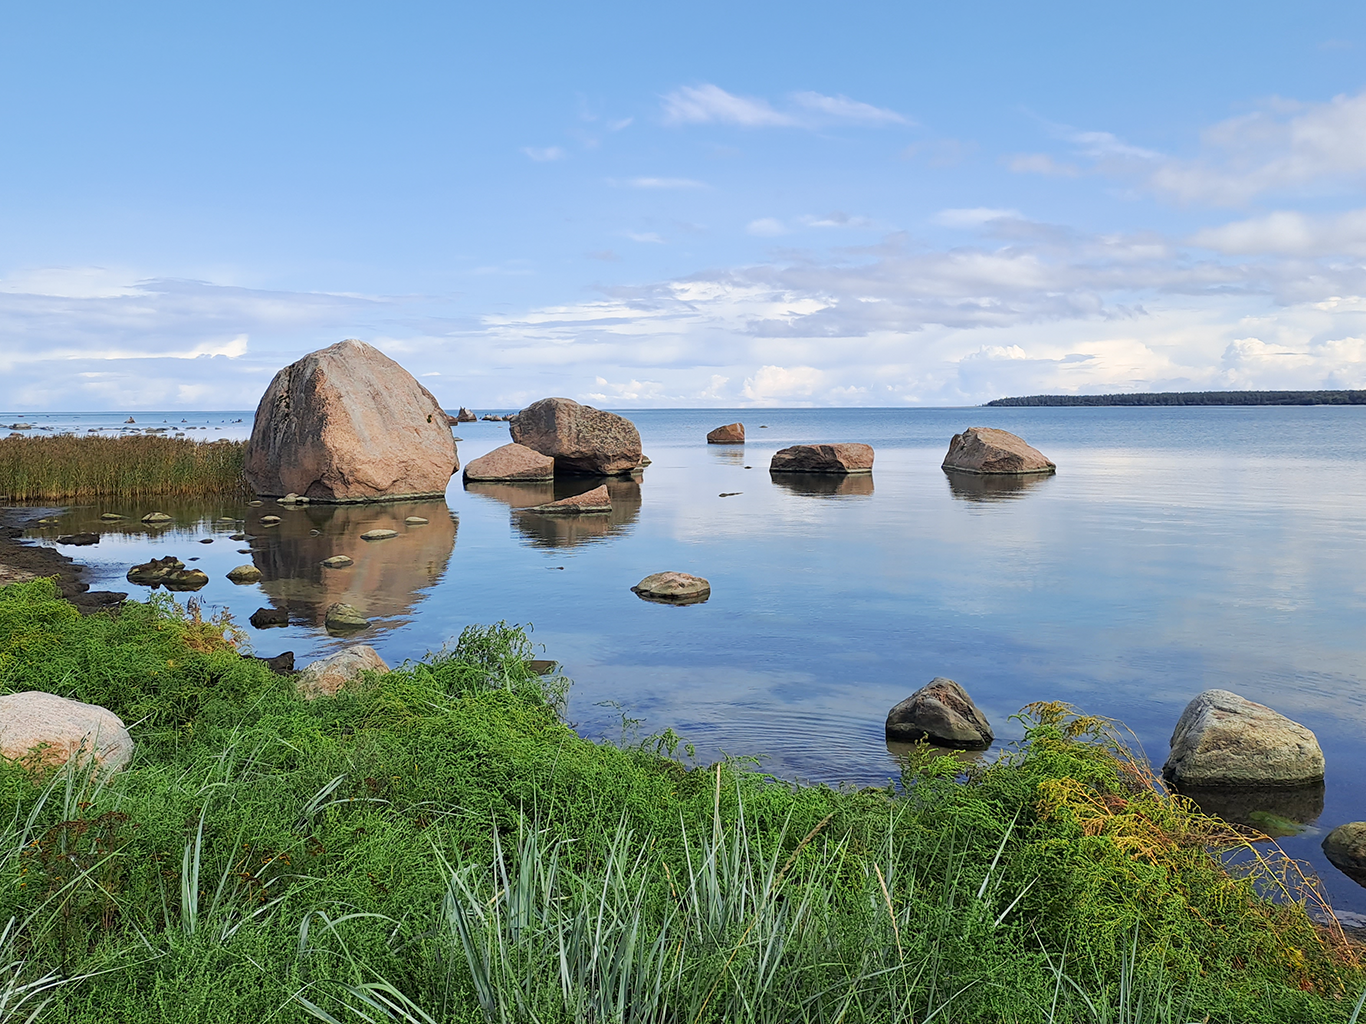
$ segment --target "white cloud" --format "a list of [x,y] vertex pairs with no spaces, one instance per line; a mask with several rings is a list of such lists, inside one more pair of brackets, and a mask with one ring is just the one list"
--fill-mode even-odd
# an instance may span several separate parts
[[936,223],[950,227],[978,227],[989,222],[1006,219],[1023,219],[1018,211],[1011,209],[1003,209],[978,207],[963,209],[946,209],[941,211],[933,218]]
[[1339,255],[1366,256],[1366,208],[1320,217],[1310,217],[1296,211],[1279,211],[1260,217],[1202,230],[1192,237],[1191,244],[1225,253],[1242,255],[1265,254],[1312,256]]
[[727,123],[748,127],[793,125],[797,122],[791,116],[777,112],[765,100],[734,95],[711,83],[698,86],[682,86],[663,96],[664,123],[674,125],[694,123]]
[[654,244],[665,244],[665,240],[657,232],[633,232],[629,231],[624,234],[628,238],[639,243]]
[[883,124],[909,125],[913,123],[897,112],[854,100],[842,95],[832,97],[813,92],[807,91],[793,94],[794,102],[808,110],[833,120],[846,121],[876,125]]
[[741,393],[743,397],[751,402],[762,405],[777,405],[784,401],[811,397],[822,383],[825,375],[818,369],[808,366],[785,367],[773,365],[766,365],[760,367],[753,375],[745,380]]
[[1007,158],[1006,165],[1013,173],[1029,173],[1055,177],[1077,177],[1081,170],[1074,165],[1056,161],[1050,155],[1039,153],[1016,154]]
[[776,237],[786,233],[787,229],[781,220],[772,217],[755,219],[746,225],[746,233],[760,237]]
[[522,152],[533,161],[540,162],[552,162],[566,158],[566,153],[560,146],[539,147],[523,147]]
[[693,179],[672,177],[637,177],[628,179],[607,179],[609,185],[616,187],[624,187],[640,189],[653,190],[697,189],[706,187],[704,183]]

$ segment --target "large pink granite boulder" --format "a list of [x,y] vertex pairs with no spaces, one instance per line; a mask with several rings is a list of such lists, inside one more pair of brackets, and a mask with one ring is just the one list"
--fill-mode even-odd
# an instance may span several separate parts
[[132,756],[133,742],[122,720],[112,712],[104,708],[41,691],[31,691],[0,696],[0,757],[49,766],[61,766],[76,756],[82,764],[92,759],[104,770],[111,772],[123,767]]
[[355,645],[313,662],[300,672],[295,679],[295,686],[300,695],[306,699],[335,695],[358,680],[366,673],[385,674],[391,670],[375,649],[368,645]]
[[874,451],[870,445],[859,443],[841,443],[835,444],[795,445],[776,452],[771,458],[770,472],[824,473],[839,474],[869,473],[873,469]]
[[947,453],[942,465],[943,469],[983,475],[1008,475],[1049,474],[1055,472],[1057,466],[1017,435],[995,428],[975,427],[953,436]]
[[745,440],[745,430],[742,423],[738,422],[717,427],[708,433],[706,439],[709,444],[743,444]]
[[643,454],[639,433],[633,423],[622,416],[583,405],[565,398],[547,398],[534,403],[517,414],[510,420],[510,430],[513,441],[553,458],[557,472],[608,476],[628,474],[640,467]]
[[500,447],[468,463],[464,471],[464,480],[469,481],[540,481],[553,479],[555,463],[553,458],[515,442]]
[[378,501],[442,495],[459,463],[447,416],[434,396],[397,363],[366,343],[349,339],[302,357],[276,374],[258,406],[246,454],[245,471],[249,485],[257,494],[275,496],[293,493],[315,501],[338,502]]

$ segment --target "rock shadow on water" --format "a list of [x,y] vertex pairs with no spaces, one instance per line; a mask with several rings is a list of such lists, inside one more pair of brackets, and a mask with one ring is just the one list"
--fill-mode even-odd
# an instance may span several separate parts
[[1021,475],[968,473],[943,469],[953,498],[974,503],[986,503],[1016,500],[1024,498],[1037,488],[1044,486],[1055,478],[1053,474],[1035,474]]
[[[465,490],[510,505],[512,526],[530,546],[545,548],[565,548],[609,539],[626,533],[638,518],[642,502],[640,481],[634,477],[594,477],[574,476],[538,483],[466,483]],[[545,504],[592,490],[599,486],[607,487],[612,508],[610,513],[571,516],[543,515],[520,510],[534,505]]]
[[1203,813],[1215,816],[1234,824],[1246,826],[1273,838],[1305,833],[1321,815],[1324,809],[1325,785],[1321,782],[1306,786],[1290,788],[1196,787],[1184,786],[1177,789],[1180,795],[1191,799]]
[[[260,586],[273,606],[288,612],[291,621],[323,626],[328,607],[341,603],[357,608],[375,625],[407,615],[445,572],[456,541],[458,522],[443,499],[382,504],[314,504],[294,506],[266,505],[249,509],[243,529],[250,539],[253,564],[262,572]],[[340,554],[352,559],[350,566],[327,568],[321,562]],[[361,535],[374,530],[393,530],[393,538],[365,541]],[[280,516],[280,522],[270,526],[262,521],[265,516]],[[426,518],[426,524],[408,524],[407,517]]]
[[867,472],[848,474],[790,472],[769,472],[772,482],[795,494],[826,497],[867,496],[874,493],[873,475]]
[[965,768],[982,761],[988,752],[985,748],[975,750],[934,745],[926,742],[911,742],[887,739],[885,743],[888,753],[897,764],[904,769],[913,767],[926,756],[937,758],[942,757],[951,757]]

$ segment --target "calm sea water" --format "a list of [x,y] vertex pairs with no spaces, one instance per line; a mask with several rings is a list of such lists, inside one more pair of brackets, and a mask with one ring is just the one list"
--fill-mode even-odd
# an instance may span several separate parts
[[[503,620],[534,625],[534,637],[574,680],[568,714],[585,736],[618,740],[634,719],[639,736],[672,728],[707,757],[756,754],[774,775],[838,784],[882,784],[898,770],[882,734],[888,708],[936,675],[958,679],[988,715],[1002,744],[1020,736],[1010,716],[1031,700],[1062,700],[1127,724],[1159,766],[1179,711],[1199,690],[1222,686],[1278,709],[1315,730],[1328,756],[1324,793],[1274,794],[1234,811],[1268,809],[1312,826],[1281,844],[1319,869],[1339,907],[1366,912],[1366,893],[1327,864],[1318,851],[1322,833],[1366,814],[1366,444],[1366,408],[632,411],[653,463],[639,482],[615,482],[611,517],[570,523],[523,516],[511,509],[581,490],[584,484],[451,486],[445,503],[281,510],[208,502],[164,507],[177,521],[159,532],[131,522],[96,526],[103,510],[141,516],[151,505],[74,508],[32,534],[42,542],[92,525],[105,532],[98,546],[67,550],[99,568],[99,586],[145,593],[122,580],[129,564],[167,553],[195,561],[213,580],[198,596],[243,622],[260,605],[289,608],[289,627],[251,633],[260,655],[294,649],[301,662],[342,644],[320,628],[321,609],[338,600],[358,605],[376,620],[361,637],[394,663],[439,647],[468,623]],[[1005,488],[956,483],[938,469],[950,435],[975,424],[1017,432],[1059,464],[1057,476]],[[795,482],[769,476],[767,462],[777,447],[808,441],[864,441],[877,450],[873,480]],[[707,576],[713,597],[702,605],[671,607],[641,601],[628,588],[660,569]],[[244,436],[251,413],[135,414],[140,425],[207,426],[201,437]],[[460,424],[462,463],[508,441],[506,424]],[[117,428],[124,415],[26,418],[59,429]],[[706,430],[740,418],[751,440],[742,448],[705,445]],[[244,561],[257,564],[267,577],[258,585],[233,586],[223,574]],[[380,524],[401,530],[394,540],[365,543],[358,534]],[[321,570],[316,563],[337,552],[357,559],[349,571]],[[424,528],[401,525],[413,513],[431,520]],[[268,529],[258,519],[273,512],[285,522]]]

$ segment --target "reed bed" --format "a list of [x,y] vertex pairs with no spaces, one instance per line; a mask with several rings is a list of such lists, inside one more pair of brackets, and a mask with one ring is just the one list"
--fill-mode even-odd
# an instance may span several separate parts
[[209,442],[155,435],[112,437],[60,435],[49,437],[0,437],[0,498],[14,502],[74,500],[115,497],[134,499],[158,496],[186,496],[249,493],[243,475],[245,442],[225,440]]

